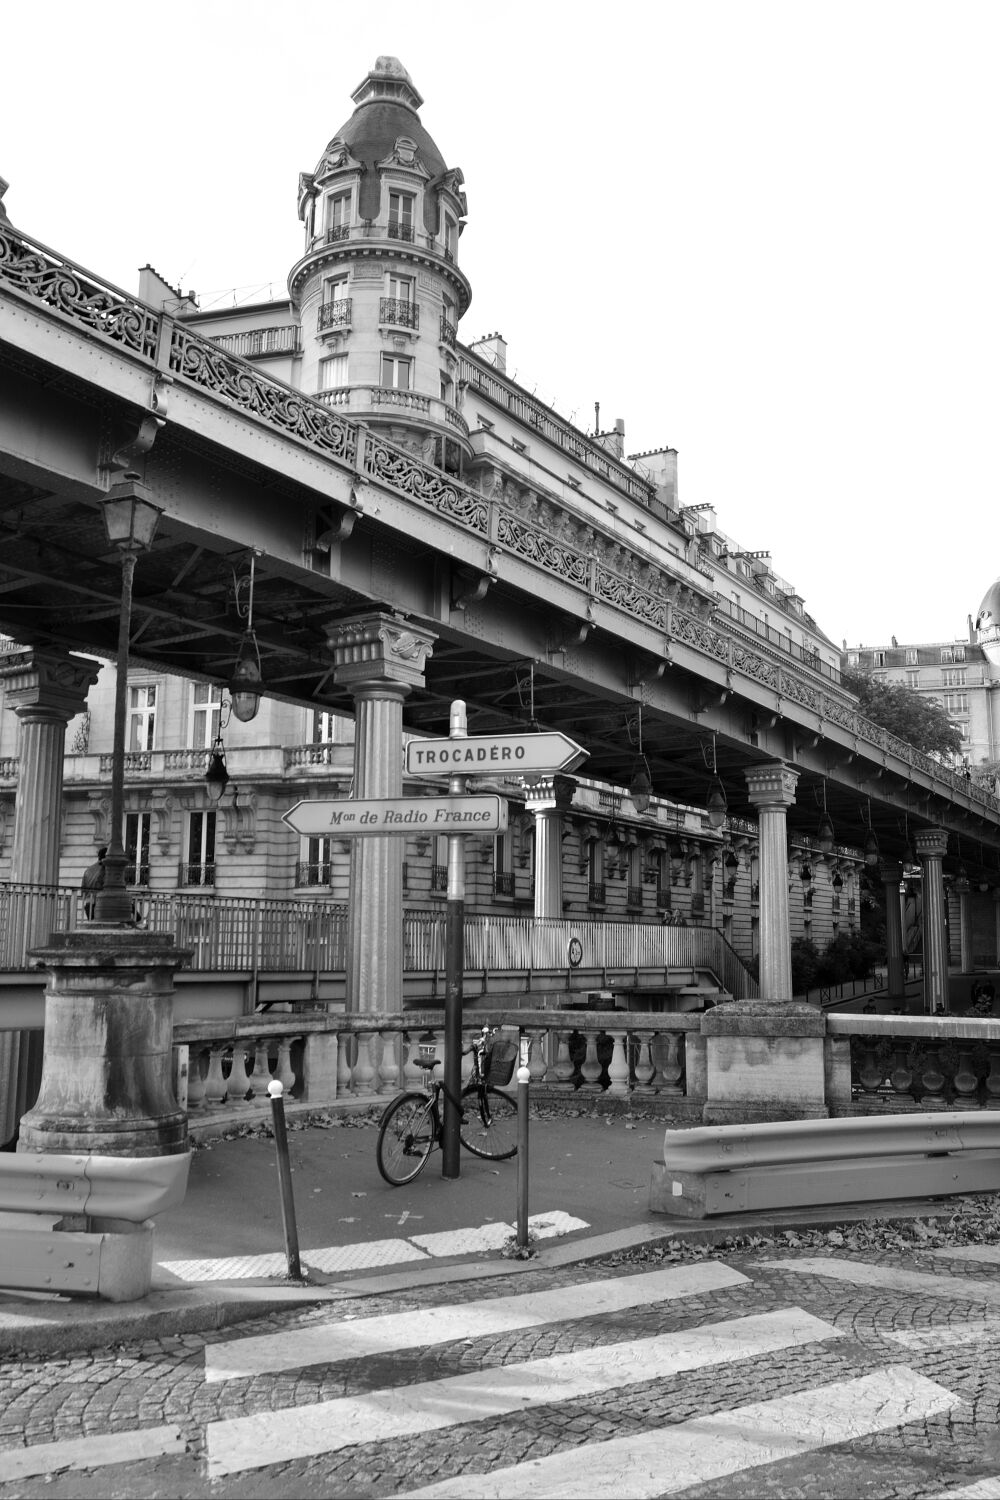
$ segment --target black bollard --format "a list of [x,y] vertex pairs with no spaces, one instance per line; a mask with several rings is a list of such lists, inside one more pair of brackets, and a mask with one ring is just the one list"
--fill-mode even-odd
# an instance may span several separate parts
[[283,1086],[279,1080],[272,1080],[268,1085],[268,1093],[271,1101],[278,1170],[281,1193],[281,1203],[286,1255],[289,1278],[301,1281],[302,1277],[291,1180],[291,1172],[283,1098]]
[[517,1071],[517,1109],[518,1131],[517,1164],[517,1226],[516,1245],[519,1250],[526,1250],[528,1246],[529,1124],[529,1087],[530,1071],[525,1063]]

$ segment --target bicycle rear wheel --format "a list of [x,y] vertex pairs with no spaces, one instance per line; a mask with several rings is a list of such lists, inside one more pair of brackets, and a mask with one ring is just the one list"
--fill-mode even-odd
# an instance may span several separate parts
[[461,1143],[472,1153],[485,1159],[500,1160],[511,1158],[517,1152],[517,1106],[514,1099],[497,1088],[473,1083],[467,1086],[462,1095],[464,1114],[460,1132]]
[[402,1185],[414,1179],[424,1166],[437,1137],[436,1122],[433,1100],[424,1093],[402,1093],[388,1105],[381,1120],[377,1144],[377,1165],[382,1176],[391,1185]]

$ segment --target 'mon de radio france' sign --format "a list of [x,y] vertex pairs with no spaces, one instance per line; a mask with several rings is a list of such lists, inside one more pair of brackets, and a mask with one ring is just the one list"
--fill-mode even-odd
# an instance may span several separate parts
[[350,837],[405,835],[416,830],[444,834],[505,832],[508,826],[507,801],[495,795],[452,795],[444,797],[375,799],[320,799],[299,801],[282,817],[301,836],[318,837],[333,835]]

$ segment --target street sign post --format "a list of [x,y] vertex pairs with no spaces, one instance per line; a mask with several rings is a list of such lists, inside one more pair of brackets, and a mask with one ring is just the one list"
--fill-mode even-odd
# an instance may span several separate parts
[[283,815],[283,820],[298,834],[309,837],[355,837],[405,835],[414,832],[447,834],[468,833],[504,833],[508,825],[506,800],[496,795],[451,795],[442,797],[370,799],[320,799],[299,801]]
[[444,775],[551,774],[574,769],[588,756],[586,750],[561,732],[540,731],[519,734],[440,739],[413,739],[406,745],[406,771],[409,776],[439,777]]

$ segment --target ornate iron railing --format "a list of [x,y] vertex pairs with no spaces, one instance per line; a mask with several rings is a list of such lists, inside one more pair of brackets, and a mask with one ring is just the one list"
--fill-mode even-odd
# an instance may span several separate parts
[[457,338],[457,334],[455,326],[443,315],[440,316],[440,341],[453,348],[456,346]]
[[319,309],[318,328],[322,330],[333,327],[350,327],[352,322],[352,309],[353,299],[349,297],[344,297],[322,303]]
[[349,224],[342,224],[328,227],[326,231],[326,243],[332,243],[344,241],[350,239],[351,229]]
[[178,883],[182,886],[215,886],[216,867],[214,862],[202,863],[190,862],[182,862],[178,868]]
[[415,329],[419,328],[419,304],[406,298],[381,297],[379,304],[379,322],[392,324]]
[[390,220],[387,227],[388,238],[409,242],[413,242],[415,236],[412,224],[394,220]]
[[297,887],[304,887],[321,885],[328,886],[331,880],[332,865],[330,861],[312,862],[299,861],[296,865],[295,883]]

